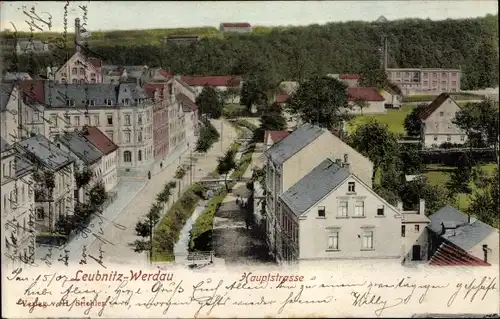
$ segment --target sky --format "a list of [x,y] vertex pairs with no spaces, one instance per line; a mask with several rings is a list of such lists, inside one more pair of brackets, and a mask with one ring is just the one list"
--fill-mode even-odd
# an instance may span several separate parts
[[[69,32],[73,32],[73,22],[76,17],[83,18],[83,10],[78,7],[87,5],[87,30],[118,30],[175,28],[209,26],[218,27],[221,22],[248,22],[253,25],[269,26],[323,24],[329,22],[335,22],[355,20],[372,21],[382,15],[389,20],[408,18],[419,18],[436,20],[477,17],[498,13],[497,0],[482,0],[464,1],[460,0],[444,1],[433,0],[425,1],[367,1],[214,1],[164,1],[70,1],[67,15]],[[62,32],[64,28],[64,7],[67,1],[1,1],[0,13],[1,17],[0,28],[13,30],[12,22],[18,31],[29,31],[29,25],[24,21],[28,18],[22,11],[30,11],[33,6],[40,17],[45,20],[49,13],[52,17],[52,31]],[[49,31],[47,27],[43,31]]]

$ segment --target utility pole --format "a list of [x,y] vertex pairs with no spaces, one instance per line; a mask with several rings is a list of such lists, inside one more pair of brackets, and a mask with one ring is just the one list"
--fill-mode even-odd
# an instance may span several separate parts
[[149,220],[150,234],[150,246],[149,253],[150,265],[152,265],[153,253],[153,224],[151,210],[150,212]]

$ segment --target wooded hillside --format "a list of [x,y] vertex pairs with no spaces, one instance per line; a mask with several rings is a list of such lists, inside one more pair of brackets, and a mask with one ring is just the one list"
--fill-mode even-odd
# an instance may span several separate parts
[[[88,48],[104,58],[106,64],[131,65],[161,65],[168,68],[175,74],[206,75],[247,74],[256,73],[267,78],[272,84],[284,80],[299,80],[315,75],[323,75],[329,73],[357,73],[366,69],[380,66],[381,35],[385,34],[389,41],[389,67],[426,67],[463,68],[462,89],[467,90],[498,86],[498,16],[489,15],[483,18],[439,21],[408,19],[382,23],[364,22],[329,23],[324,25],[312,25],[303,27],[261,28],[253,34],[223,36],[215,29],[206,28],[204,37],[200,42],[189,45],[168,44],[160,45],[162,36],[177,33],[166,30],[116,31],[94,34]],[[16,67],[12,66],[12,54],[5,54],[6,64],[21,71],[28,71],[28,57],[21,57]],[[53,57],[41,57],[31,63],[33,69],[44,67],[51,61],[57,64]],[[67,55],[56,52],[61,58]],[[74,48],[70,47],[68,51],[73,52]],[[192,33],[176,31],[183,34]]]

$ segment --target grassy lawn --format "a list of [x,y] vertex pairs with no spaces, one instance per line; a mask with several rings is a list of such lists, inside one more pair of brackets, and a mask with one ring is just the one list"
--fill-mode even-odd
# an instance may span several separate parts
[[[431,184],[444,186],[448,182],[450,175],[453,171],[455,167],[451,167],[442,165],[427,165],[427,167],[424,174],[428,179]],[[459,209],[464,210],[468,207],[471,194],[458,194],[458,201],[457,205]],[[496,164],[492,163],[481,165],[481,166],[486,173],[491,175],[494,171]],[[471,185],[471,186],[474,191],[474,185]]]
[[403,124],[406,117],[413,109],[417,105],[412,103],[404,106],[399,109],[388,109],[386,114],[379,114],[359,115],[355,116],[351,121],[346,124],[346,129],[349,134],[355,131],[357,127],[367,122],[372,118],[383,124],[387,124],[391,132],[398,134],[404,134],[405,132]]

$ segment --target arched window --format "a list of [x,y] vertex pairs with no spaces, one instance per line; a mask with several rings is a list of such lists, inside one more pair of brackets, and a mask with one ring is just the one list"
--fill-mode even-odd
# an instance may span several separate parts
[[142,152],[140,149],[138,152],[138,161],[141,161],[142,159]]
[[80,70],[80,75],[85,75],[85,68],[81,67]]
[[72,69],[72,73],[73,75],[77,75],[77,68],[75,67],[73,68]]
[[91,83],[96,83],[96,79],[92,78],[91,81]]
[[124,157],[124,162],[130,162],[132,161],[131,156],[131,152],[129,151],[124,151],[123,155]]
[[65,78],[62,78],[61,81],[62,84],[66,84],[66,82],[67,82]]

